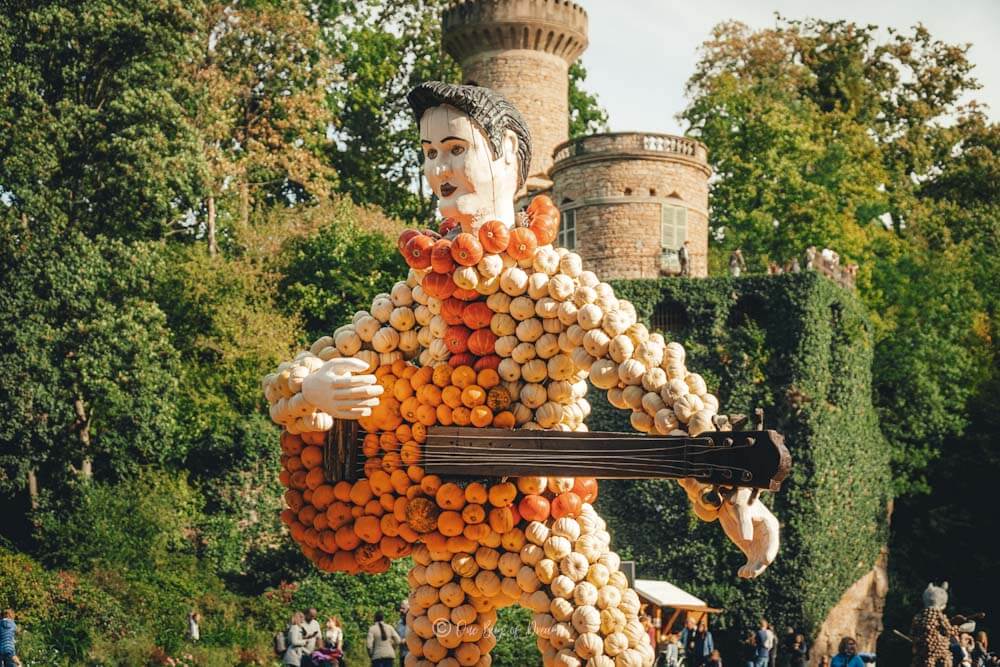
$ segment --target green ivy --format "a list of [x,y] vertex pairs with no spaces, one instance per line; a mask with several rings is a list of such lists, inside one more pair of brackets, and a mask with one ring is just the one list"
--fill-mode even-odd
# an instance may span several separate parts
[[[762,614],[780,627],[792,625],[813,634],[844,591],[872,567],[887,538],[887,510],[891,485],[888,447],[879,429],[871,395],[872,337],[865,309],[853,295],[812,272],[768,277],[614,282],[616,294],[633,302],[641,320],[650,323],[658,308],[671,309],[679,326],[664,334],[686,346],[689,369],[701,374],[720,399],[723,413],[752,415],[755,407],[765,408],[765,426],[783,433],[794,463],[780,493],[763,495],[781,523],[782,546],[776,562],[756,581],[739,580],[735,572],[745,559],[716,526],[695,519],[682,490],[673,482],[644,480],[604,483],[599,503],[623,557],[636,560],[638,577],[666,578],[725,611],[713,622],[727,641],[734,641],[738,632],[753,628]],[[591,391],[594,412],[589,425],[594,430],[628,430],[627,416],[608,404],[602,392]],[[728,655],[738,655],[734,645]]]

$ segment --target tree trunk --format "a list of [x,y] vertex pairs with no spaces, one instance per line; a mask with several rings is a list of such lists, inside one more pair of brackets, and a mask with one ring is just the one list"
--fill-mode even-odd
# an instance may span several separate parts
[[77,417],[77,426],[80,440],[84,453],[80,471],[80,476],[87,480],[92,479],[92,462],[90,450],[91,445],[91,441],[89,429],[89,420],[83,400],[78,397],[74,402],[74,407]]
[[209,196],[207,200],[207,233],[208,249],[209,255],[213,257],[217,254],[218,250],[216,238],[216,209],[214,196]]
[[32,468],[28,470],[27,479],[28,490],[30,499],[31,509],[36,511],[38,508],[38,500],[39,492],[37,475],[35,469]]
[[249,186],[246,177],[240,181],[240,221],[244,229],[248,228],[249,224],[250,210],[250,201]]

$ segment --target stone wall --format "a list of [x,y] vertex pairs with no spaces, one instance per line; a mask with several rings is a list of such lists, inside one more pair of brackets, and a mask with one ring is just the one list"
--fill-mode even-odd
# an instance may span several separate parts
[[844,637],[852,637],[857,641],[859,652],[876,652],[876,640],[883,629],[883,612],[888,589],[888,576],[887,569],[888,549],[884,547],[873,568],[853,584],[843,595],[837,604],[827,615],[813,644],[810,665],[819,665],[822,657],[832,657],[837,653],[840,640]]
[[707,154],[702,143],[683,138],[649,133],[610,133],[586,137],[561,145],[556,152],[556,162],[550,173],[554,183],[550,195],[563,210],[576,210],[577,250],[587,266],[606,279],[654,278],[661,275],[661,230],[662,206],[680,206],[687,210],[687,230],[692,276],[707,277],[708,227],[708,177]]

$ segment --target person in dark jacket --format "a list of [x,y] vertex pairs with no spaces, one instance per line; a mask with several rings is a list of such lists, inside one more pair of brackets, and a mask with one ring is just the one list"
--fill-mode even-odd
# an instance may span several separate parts
[[707,620],[703,619],[698,626],[695,638],[695,658],[694,667],[699,667],[706,664],[711,654],[715,649],[712,635],[708,628]]
[[800,633],[794,635],[792,643],[786,650],[789,659],[788,663],[790,667],[805,667],[809,659],[809,649],[804,635]]

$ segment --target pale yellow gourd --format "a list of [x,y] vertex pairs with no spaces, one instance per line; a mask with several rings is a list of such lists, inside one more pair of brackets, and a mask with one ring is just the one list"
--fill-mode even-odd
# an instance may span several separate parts
[[535,411],[535,421],[544,429],[549,429],[559,423],[562,417],[562,405],[548,400]]
[[521,591],[530,593],[539,589],[542,584],[535,572],[534,567],[526,565],[522,565],[515,577],[518,585]]
[[[551,600],[550,605],[549,612],[557,621],[566,622],[570,620],[572,613],[575,608],[573,604],[566,599],[560,596],[556,596]],[[558,576],[553,580],[553,584],[558,577]]]
[[485,277],[480,274],[478,280],[478,285],[474,288],[479,294],[487,296],[500,292],[500,276]]
[[597,328],[601,326],[601,321],[604,316],[604,312],[598,305],[591,303],[587,303],[579,308],[577,315],[577,323],[585,330],[589,330]]
[[338,351],[344,356],[348,357],[353,356],[361,349],[362,340],[352,327],[351,329],[343,330],[335,336],[335,345]]
[[[621,601],[621,591],[615,585],[605,585],[599,588],[598,593],[597,606],[602,609],[612,609],[619,614],[621,614],[621,624],[624,625],[625,620],[624,615],[617,608]],[[616,615],[612,612],[612,616]]]
[[440,588],[453,579],[454,575],[450,562],[436,561],[426,566],[426,577],[429,584],[437,588]]
[[390,326],[380,328],[372,338],[372,347],[381,354],[391,352],[397,348],[399,341],[399,334],[395,329]]
[[542,336],[544,332],[540,319],[535,318],[531,318],[523,321],[517,325],[515,335],[523,342],[527,342],[532,343]]
[[497,565],[497,570],[506,577],[514,577],[523,564],[519,553],[505,552],[499,559]]
[[601,389],[609,389],[615,386],[619,383],[619,369],[618,364],[609,359],[599,359],[592,364],[590,371],[590,378],[593,385]]
[[643,395],[642,402],[642,408],[646,413],[652,417],[654,417],[658,412],[666,407],[658,393],[654,392],[647,392]]
[[487,298],[486,302],[491,311],[495,313],[509,313],[510,305],[512,302],[512,297],[505,292],[501,291],[491,295]]
[[548,295],[548,291],[549,275],[543,272],[534,272],[529,277],[527,290],[528,294],[533,300],[537,300]]
[[523,342],[523,343],[519,342],[511,352],[511,358],[518,363],[523,365],[537,356],[537,351],[532,343]]
[[602,329],[596,328],[588,330],[584,335],[582,342],[584,350],[591,356],[598,359],[607,355],[611,339],[607,335]]
[[527,291],[528,283],[528,275],[525,271],[515,266],[505,269],[501,273],[501,279],[500,286],[502,291],[513,297],[519,296],[523,294]]
[[535,303],[530,297],[524,296],[520,296],[511,300],[509,309],[511,318],[512,317],[519,322],[533,317],[535,313]]
[[574,629],[581,634],[591,632],[597,632],[600,628],[600,613],[594,606],[588,605],[576,607],[572,615],[571,620]]
[[522,563],[533,566],[540,560],[547,555],[543,547],[530,543],[523,545],[519,552]]
[[562,574],[570,578],[575,582],[579,582],[585,579],[590,564],[586,558],[581,553],[570,552],[559,561],[560,571]]
[[675,414],[671,408],[665,407],[656,413],[654,420],[654,425],[658,433],[662,435],[666,435],[678,428],[679,422]]
[[704,408],[704,404],[697,395],[688,393],[673,402],[672,407],[678,419],[682,423],[687,424],[692,416]]
[[576,285],[573,279],[567,275],[559,274],[554,276],[549,280],[548,287],[548,293],[551,298],[558,302],[565,302],[571,299],[576,289]]
[[499,276],[503,269],[503,260],[498,254],[485,254],[476,267],[481,276],[485,278],[491,278]]
[[578,308],[571,300],[566,300],[561,303],[558,310],[558,318],[562,324],[568,327],[577,324]]
[[456,285],[460,288],[468,290],[475,290],[479,283],[479,274],[474,266],[464,266],[455,269],[452,275],[452,279]]
[[576,584],[573,593],[573,601],[578,606],[588,605],[592,606],[596,604],[598,594],[598,590],[595,586],[584,579]]
[[550,333],[544,333],[535,343],[536,353],[539,358],[547,360],[554,356],[560,352],[558,337]]
[[698,395],[707,393],[707,386],[702,376],[695,373],[690,373],[683,379],[688,386],[690,393]]
[[392,328],[399,332],[403,332],[412,329],[416,322],[413,310],[405,306],[394,308],[390,316],[389,322]]
[[570,357],[564,353],[558,353],[548,360],[547,365],[547,376],[553,380],[568,380],[574,377],[577,369]]
[[506,335],[498,338],[495,344],[495,353],[502,357],[510,357],[513,351],[520,342],[514,335]]
[[560,258],[559,268],[561,273],[573,278],[578,278],[582,272],[582,260],[580,256],[573,252],[569,252]]
[[603,641],[600,636],[594,632],[587,632],[579,635],[576,639],[574,645],[574,650],[579,657],[585,659],[589,659],[603,654]]
[[612,338],[608,346],[608,353],[614,361],[620,364],[632,358],[635,348],[634,344],[628,336],[621,334]]
[[515,333],[517,323],[511,315],[504,313],[496,313],[491,317],[490,328],[493,333],[499,337],[510,336]]
[[640,385],[646,368],[642,363],[634,359],[628,359],[618,365],[618,375],[621,382],[627,385]]
[[643,363],[648,367],[642,378],[642,386],[644,390],[649,391],[659,392],[663,386],[667,385],[667,377],[664,370],[656,366],[650,367],[644,360]]

